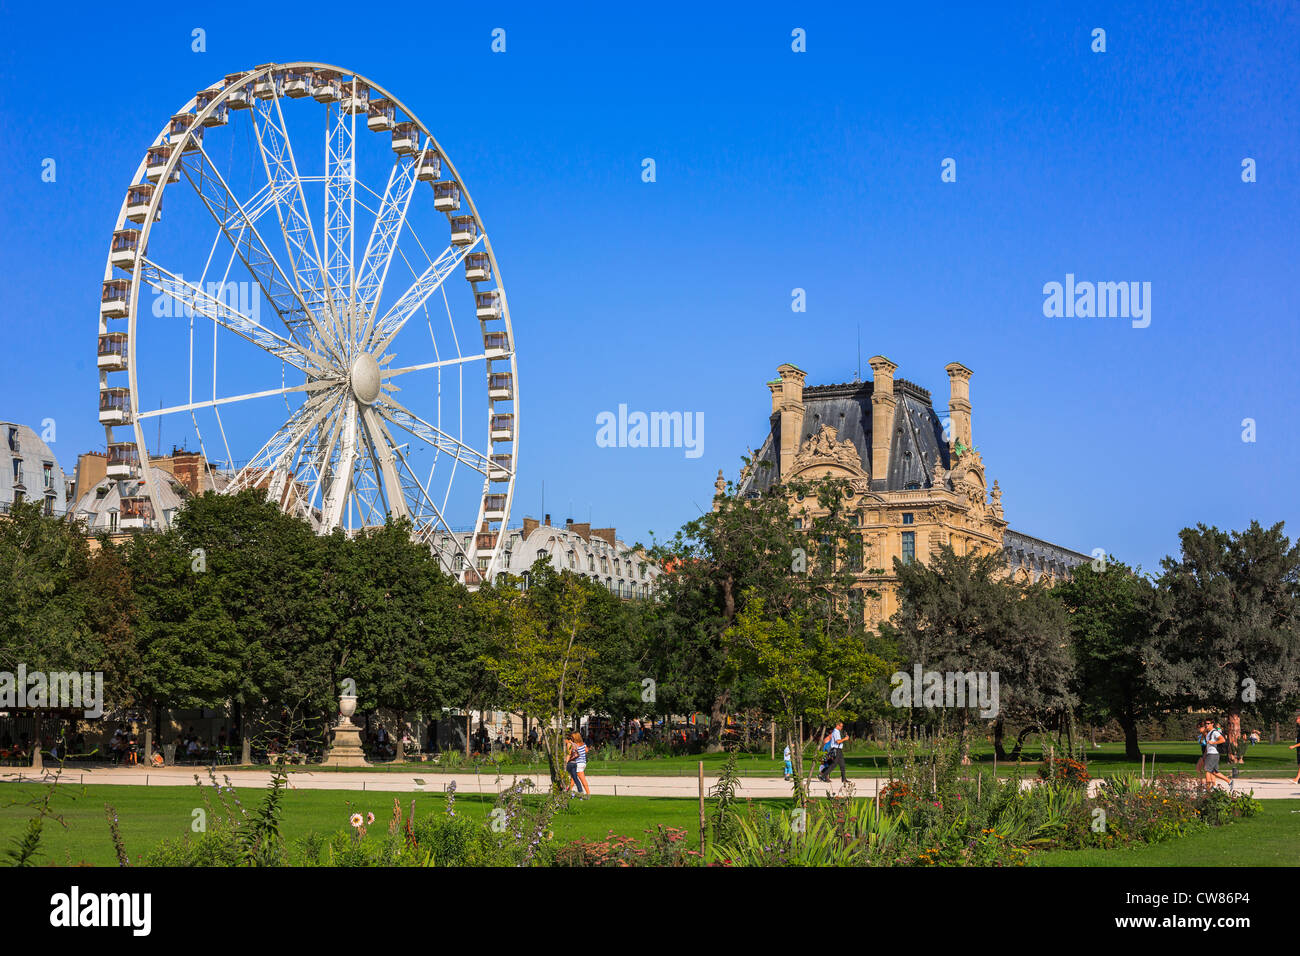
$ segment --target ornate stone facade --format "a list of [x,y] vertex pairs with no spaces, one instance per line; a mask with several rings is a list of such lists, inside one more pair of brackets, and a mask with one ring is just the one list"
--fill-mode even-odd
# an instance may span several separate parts
[[[757,452],[749,453],[736,493],[752,497],[793,478],[812,480],[828,476],[847,479],[853,492],[849,505],[863,544],[862,588],[877,590],[881,596],[863,601],[871,625],[887,619],[897,610],[895,560],[923,560],[947,543],[960,554],[1001,549],[1008,556],[1008,572],[1054,582],[1087,556],[1009,530],[997,481],[990,484],[981,454],[972,444],[970,388],[971,371],[956,362],[946,367],[951,389],[947,414],[942,420],[932,406],[929,391],[893,375],[898,367],[882,355],[870,359],[874,381],[805,388],[806,373],[790,363],[778,367],[778,378],[768,383],[772,401],[768,435]],[[815,517],[818,502],[811,499],[792,503],[798,521]]]

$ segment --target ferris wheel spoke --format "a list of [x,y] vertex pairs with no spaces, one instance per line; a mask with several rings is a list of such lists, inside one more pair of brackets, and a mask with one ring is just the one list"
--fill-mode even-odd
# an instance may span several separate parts
[[195,411],[260,398],[284,395],[296,392],[312,392],[338,384],[341,380],[337,378],[327,378],[288,387],[188,403],[183,405],[140,412],[135,417],[140,420],[167,415]]
[[342,404],[334,408],[334,413],[328,420],[329,431],[327,440],[320,444],[318,431],[317,455],[312,459],[316,476],[308,496],[310,502],[323,501],[336,445],[343,422]]
[[390,397],[386,397],[380,405],[376,406],[382,417],[449,456],[486,476],[488,472],[489,460],[487,456],[425,421],[398,403]]
[[245,465],[237,473],[227,490],[232,493],[254,486],[270,471],[270,463],[278,461],[285,452],[320,422],[332,407],[329,393],[321,393],[304,402]]
[[416,365],[384,370],[383,374],[387,378],[407,373],[470,363],[480,361],[487,361],[487,354],[480,354],[461,356]]
[[[464,549],[460,542],[458,533],[452,529],[426,487],[420,480],[401,447],[394,444],[392,447],[399,471],[405,473],[408,481],[403,485],[404,493],[413,499],[417,507],[413,511],[411,517],[417,528],[417,539],[428,546],[433,547],[433,538],[440,529],[448,535],[455,551],[460,554],[468,566],[472,566],[472,554]],[[434,548],[441,555],[441,550]]]
[[[336,316],[340,317],[340,339],[345,345],[351,342],[349,320],[343,320],[352,294],[354,280],[353,255],[356,179],[355,158],[355,136],[356,112],[341,107],[327,112],[327,128],[325,144],[325,216],[324,257],[325,273]],[[356,98],[358,79],[351,79],[352,99]]]
[[376,410],[368,405],[363,411],[362,417],[367,439],[375,456],[377,470],[382,476],[389,512],[398,517],[410,517],[410,511],[407,505],[398,474],[393,450],[394,444],[391,436]]
[[418,156],[414,154],[399,156],[390,173],[387,186],[373,225],[358,274],[356,294],[356,307],[358,316],[365,325],[358,339],[363,342],[368,337],[377,305],[407,213],[417,180],[417,174],[428,146]]
[[347,401],[343,413],[341,436],[337,466],[326,489],[322,506],[322,526],[326,529],[339,528],[351,486],[357,453],[357,419],[355,402]]
[[[324,280],[319,248],[311,220],[277,91],[271,99],[258,101],[254,129],[285,243],[295,287],[306,305],[308,297],[323,289]],[[327,335],[310,309],[305,309],[305,317],[293,319],[292,331],[297,332],[296,326],[308,321],[323,340]]]
[[[183,155],[181,165],[189,182],[246,268],[291,334],[310,322],[310,310],[258,231],[256,223],[262,212],[253,217],[237,199],[201,145],[196,150]],[[270,187],[262,203],[267,209],[280,202],[280,191]],[[333,344],[326,340],[318,344],[323,349],[329,349]],[[281,187],[287,191],[290,184],[284,183]]]
[[380,352],[388,346],[408,321],[423,305],[467,255],[477,247],[482,240],[481,232],[472,243],[450,246],[426,269],[377,323],[363,347],[372,352]]
[[160,293],[168,296],[186,309],[202,315],[286,363],[311,376],[329,373],[334,367],[331,362],[293,341],[283,338],[197,286],[172,273],[143,256],[140,261],[140,272],[142,281]]

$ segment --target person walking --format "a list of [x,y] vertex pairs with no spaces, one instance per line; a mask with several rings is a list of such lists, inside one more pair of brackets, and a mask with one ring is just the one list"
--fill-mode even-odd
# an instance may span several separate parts
[[587,748],[579,731],[575,731],[571,734],[574,756],[574,778],[579,784],[579,789],[583,799],[590,798],[590,787],[585,776],[585,770],[587,763]]
[[1205,734],[1206,754],[1204,759],[1205,781],[1207,788],[1213,788],[1216,779],[1225,783],[1232,789],[1233,782],[1218,771],[1220,755],[1219,748],[1226,743],[1226,739],[1214,721],[1206,721],[1207,728]]
[[576,786],[581,794],[581,785],[578,780],[576,762],[576,747],[570,737],[564,737],[565,757],[565,766],[570,778],[570,783],[566,790],[573,790]]
[[847,783],[847,776],[843,753],[843,745],[849,738],[843,734],[843,721],[837,721],[834,729],[831,733],[829,743],[828,758],[823,773],[818,776],[822,782],[830,783],[829,776],[830,772],[837,767],[841,775],[841,783]]
[[790,744],[787,742],[784,748],[783,755],[784,762],[783,777],[787,781],[793,778],[793,774],[792,761]]

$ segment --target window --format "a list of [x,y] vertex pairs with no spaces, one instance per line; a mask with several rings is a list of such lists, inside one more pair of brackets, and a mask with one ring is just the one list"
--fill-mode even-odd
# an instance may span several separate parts
[[857,573],[863,571],[863,565],[864,543],[861,535],[856,535],[851,538],[849,559],[850,563],[850,571]]
[[108,513],[109,521],[109,526],[110,530],[116,531],[118,527],[118,520],[119,514],[117,510],[113,510]]
[[44,500],[44,514],[51,517],[54,513],[54,506],[55,498],[52,496],[47,496]]
[[802,530],[803,526],[803,520],[797,517],[794,521],[794,530]]
[[902,532],[902,560],[904,564],[911,564],[915,559],[915,532]]
[[914,522],[914,513],[904,513],[902,516],[902,525],[912,525]]
[[593,572],[595,571],[595,556],[592,554],[588,554],[588,571]]
[[15,453],[19,452],[18,429],[15,427],[10,427],[8,431],[8,445],[11,452]]
[[43,487],[47,490],[51,490],[54,484],[53,477],[53,464],[46,461],[43,465]]

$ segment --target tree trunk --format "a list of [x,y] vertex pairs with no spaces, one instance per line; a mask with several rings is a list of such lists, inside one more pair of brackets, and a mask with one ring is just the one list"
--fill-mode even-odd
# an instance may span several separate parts
[[1003,761],[1007,760],[1007,754],[1004,748],[1004,739],[1005,729],[1004,718],[1000,716],[996,719],[994,726],[994,748],[996,757],[999,761]]
[[1130,714],[1121,715],[1118,719],[1124,732],[1125,740],[1125,754],[1127,760],[1138,760],[1142,757],[1138,739],[1138,728],[1136,719]]
[[33,732],[32,758],[31,769],[39,771],[43,771],[43,759],[41,749],[41,711],[35,710],[33,716],[34,723]]
[[467,759],[471,757],[472,714],[468,702],[466,706],[465,727],[465,755]]
[[720,752],[724,749],[722,742],[728,703],[730,699],[730,689],[725,689],[714,701],[711,708],[709,727],[709,741],[705,752],[712,753]]
[[1036,725],[1031,725],[1021,730],[1017,738],[1015,746],[1008,758],[1012,760],[1018,760],[1022,752],[1026,740],[1028,736],[1036,731],[1041,733],[1042,728]]
[[404,712],[399,711],[396,718],[395,727],[396,733],[393,738],[393,741],[395,754],[393,762],[398,763],[405,762],[406,758],[404,750],[403,740],[405,723],[404,718]]

